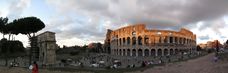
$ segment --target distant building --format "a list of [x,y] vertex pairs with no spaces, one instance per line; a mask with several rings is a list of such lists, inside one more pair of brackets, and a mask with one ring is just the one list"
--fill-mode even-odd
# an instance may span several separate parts
[[90,43],[87,48],[91,49],[95,52],[102,53],[104,53],[104,50],[101,43],[97,42],[99,43]]
[[207,44],[204,44],[202,43],[198,45],[203,49],[206,49],[207,48]]
[[208,41],[206,44],[206,48],[208,49],[212,49],[213,47],[213,42],[212,41]]
[[43,64],[44,65],[52,65],[56,63],[56,51],[58,47],[57,43],[56,45],[55,33],[53,32],[47,31],[43,33],[42,33],[37,36],[37,42],[39,49],[39,62]]
[[222,46],[222,44],[217,40],[213,40],[215,41],[208,41],[206,44],[206,48],[209,49],[221,48]]

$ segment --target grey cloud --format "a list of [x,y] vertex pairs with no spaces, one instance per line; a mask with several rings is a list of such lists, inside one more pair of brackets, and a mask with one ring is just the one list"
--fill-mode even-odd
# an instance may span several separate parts
[[[101,40],[105,39],[103,38],[105,34],[104,33],[106,32],[103,27],[97,26],[100,24],[94,24],[94,21],[97,21],[95,20],[93,20],[90,22],[81,21],[80,19],[75,19],[71,17],[67,16],[61,16],[61,19],[55,19],[59,17],[53,17],[52,21],[49,22],[51,23],[48,23],[45,29],[41,31],[45,31],[47,30],[52,31],[57,33],[57,38],[63,39],[67,39],[78,38],[86,40],[97,40],[102,41],[99,39],[103,39]],[[96,37],[96,39],[93,38]]]
[[29,0],[15,0],[17,1],[12,1],[9,7],[9,12],[7,16],[12,19],[14,19],[20,17],[21,14],[23,13],[24,9],[28,7],[31,1]]
[[207,36],[199,36],[199,39],[202,40],[208,40],[210,38],[209,35],[205,35]]
[[[69,12],[73,12],[87,16],[94,20],[96,20],[91,23],[81,23],[83,22],[73,20],[74,22],[68,21],[71,23],[67,23],[65,24],[76,25],[74,26],[79,25],[85,28],[79,28],[75,27],[68,30],[67,33],[63,33],[63,35],[69,33],[68,35],[73,35],[80,38],[85,38],[86,36],[103,37],[105,37],[104,36],[106,32],[106,28],[99,28],[100,22],[100,21],[105,20],[109,20],[116,27],[118,27],[125,23],[133,24],[140,23],[146,24],[149,28],[164,29],[168,29],[179,30],[180,27],[195,28],[196,28],[196,23],[200,21],[204,21],[205,23],[200,27],[201,31],[208,27],[215,31],[215,32],[219,32],[218,28],[224,28],[222,27],[226,24],[219,24],[219,26],[215,26],[212,22],[213,22],[217,19],[226,14],[228,14],[228,0],[70,0],[66,1],[60,0],[47,0],[48,3],[55,7],[56,7],[57,10],[61,11],[67,15]],[[97,30],[102,30],[101,32],[97,32]],[[203,37],[200,39],[202,39],[207,37]]]

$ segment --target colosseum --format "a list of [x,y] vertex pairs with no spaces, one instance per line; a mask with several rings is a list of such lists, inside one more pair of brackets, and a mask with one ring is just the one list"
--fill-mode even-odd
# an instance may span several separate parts
[[184,28],[181,28],[180,31],[164,30],[147,29],[145,25],[143,24],[135,24],[137,25],[133,25],[120,28],[116,30],[112,30],[108,29],[108,31],[106,35],[105,44],[105,50],[109,52],[113,55],[128,56],[159,56],[174,55],[183,52],[191,53],[192,52],[196,49],[196,35],[194,34],[190,31]]

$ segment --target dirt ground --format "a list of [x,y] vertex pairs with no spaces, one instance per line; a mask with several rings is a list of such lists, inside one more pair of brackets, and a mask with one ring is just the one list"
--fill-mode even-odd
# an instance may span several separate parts
[[[131,73],[228,73],[228,62],[226,61],[222,61],[214,62],[213,60],[214,54],[211,54],[195,59],[182,62],[172,63],[167,64],[164,66],[159,66],[142,71],[130,72]],[[32,72],[28,69],[15,67],[15,68],[0,67],[0,73],[30,73]],[[52,71],[44,69],[40,69],[39,72],[40,73],[90,73],[88,72],[70,72],[56,71]]]
[[183,62],[174,63],[168,64],[164,66],[160,66],[149,69],[143,71],[131,72],[132,73],[228,73],[228,62],[226,61],[222,61],[214,62],[213,60],[214,54],[209,54],[209,55],[201,57],[202,58],[198,58],[196,59],[190,60]]
[[[0,67],[0,73],[32,73],[31,70],[23,68],[14,67],[14,68]],[[89,72],[70,72],[56,71],[52,71],[44,69],[42,69],[38,71],[40,72],[38,73],[91,73]]]

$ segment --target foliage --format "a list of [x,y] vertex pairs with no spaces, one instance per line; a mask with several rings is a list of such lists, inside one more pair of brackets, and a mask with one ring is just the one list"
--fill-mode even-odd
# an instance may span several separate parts
[[23,42],[17,41],[8,41],[7,39],[3,38],[0,42],[0,50],[1,48],[0,54],[5,58],[6,62],[5,66],[6,65],[7,67],[8,63],[8,58],[13,58],[25,55],[25,49],[22,43]]
[[3,37],[4,39],[4,35],[6,34],[6,27],[5,27],[8,21],[8,18],[6,18],[0,17],[0,32],[3,33]]
[[33,37],[29,34],[34,33],[35,33],[39,31],[45,27],[45,25],[39,18],[35,17],[27,17],[23,18],[17,19],[13,21],[13,25],[14,23],[16,28],[17,27],[15,30],[19,32],[18,33],[24,34],[30,36],[28,37]]
[[1,54],[4,54],[9,53],[9,55],[7,55],[12,57],[15,56],[21,56],[17,53],[22,53],[22,55],[25,51],[25,49],[22,43],[23,42],[17,41],[7,41],[6,39],[2,39],[0,42]]
[[203,49],[198,45],[196,50],[199,51],[201,51]]

